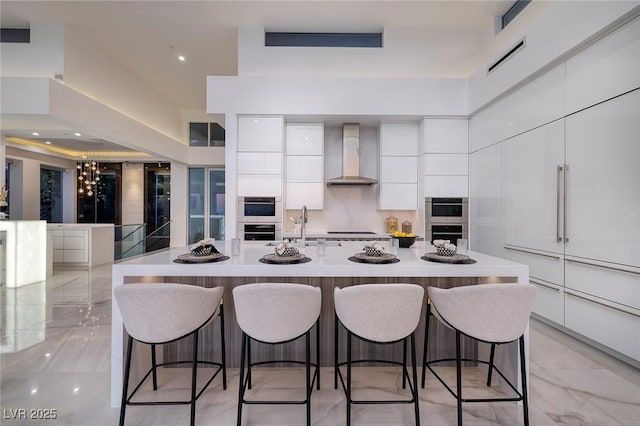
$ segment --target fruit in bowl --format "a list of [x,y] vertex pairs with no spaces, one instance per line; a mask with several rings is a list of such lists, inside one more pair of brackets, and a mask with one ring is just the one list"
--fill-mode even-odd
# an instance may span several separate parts
[[399,241],[399,247],[403,248],[407,248],[411,247],[414,243],[417,237],[414,233],[407,233],[396,231],[391,236],[392,238],[400,240]]

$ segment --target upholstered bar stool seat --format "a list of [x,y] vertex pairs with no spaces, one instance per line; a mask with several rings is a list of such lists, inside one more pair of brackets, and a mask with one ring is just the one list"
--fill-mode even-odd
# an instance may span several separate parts
[[[416,426],[420,424],[415,345],[415,329],[419,323],[425,290],[420,286],[413,284],[366,284],[334,289],[335,315],[334,387],[337,388],[338,376],[347,399],[346,425],[351,425],[351,404],[375,404],[408,403],[414,405]],[[352,367],[353,363],[378,363],[402,365],[403,389],[408,380],[412,398],[401,400],[353,400],[351,396],[352,390]],[[402,342],[403,349],[402,362],[388,360],[352,359],[352,337],[371,343],[382,344],[390,344]],[[339,362],[338,334],[340,322],[347,331],[347,362]],[[412,375],[410,379],[406,364],[407,340],[410,340],[410,349],[412,360]],[[346,385],[340,368],[346,364]]]
[[[524,337],[533,306],[535,294],[535,286],[528,284],[504,284],[485,284],[444,289],[433,287],[428,287],[429,302],[427,308],[423,362],[422,387],[425,387],[425,374],[427,367],[457,400],[458,425],[462,426],[462,402],[523,401],[524,424],[529,425],[525,347]],[[462,360],[488,365],[487,386],[490,386],[493,369],[504,379],[506,384],[514,391],[516,397],[494,398],[462,398]],[[430,316],[435,316],[446,326],[455,331],[456,357],[427,361]],[[495,346],[517,341],[519,342],[520,370],[522,388],[520,392],[494,364]],[[489,343],[491,347],[489,361],[475,359],[461,358],[460,345],[461,335],[465,335],[481,342]],[[433,363],[456,362],[456,390],[455,393],[432,368]]]
[[[320,390],[319,367],[320,363],[319,338],[319,318],[321,307],[321,288],[306,285],[289,283],[258,283],[238,286],[233,289],[233,296],[237,321],[242,332],[242,336],[237,425],[242,424],[242,409],[244,404],[267,404],[271,405],[290,404],[306,404],[306,425],[311,426],[311,394],[315,383]],[[305,400],[249,400],[245,398],[246,389],[251,389],[251,370],[253,366],[280,363],[304,364],[306,376]],[[305,337],[305,360],[272,360],[251,362],[251,342],[274,345],[293,341]],[[316,363],[311,364],[310,334],[315,325],[316,332]],[[314,366],[313,379],[311,375],[311,366]]]
[[[223,287],[209,288],[183,284],[163,283],[146,283],[142,284],[128,284],[117,287],[114,291],[114,297],[119,308],[128,337],[127,354],[125,363],[120,420],[120,425],[124,424],[126,405],[191,405],[190,425],[195,425],[195,402],[221,370],[223,378],[223,389],[226,389],[226,371],[224,337]],[[131,400],[151,373],[153,381],[153,391],[157,390],[157,371],[158,367],[177,364],[191,364],[191,392],[189,400],[140,402]],[[221,362],[201,361],[197,359],[198,341],[198,331],[219,315],[220,319],[221,347]],[[152,366],[132,392],[128,394],[128,386],[134,340],[151,345]],[[193,337],[193,356],[191,360],[156,363],[155,345],[176,341],[189,336]],[[213,374],[197,394],[196,392],[197,368],[199,363],[217,367]]]

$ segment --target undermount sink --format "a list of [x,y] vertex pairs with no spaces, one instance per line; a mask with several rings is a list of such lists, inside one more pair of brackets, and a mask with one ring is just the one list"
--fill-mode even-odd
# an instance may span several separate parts
[[[326,241],[326,246],[337,246],[339,247],[343,245],[339,242],[341,241]],[[267,243],[266,242],[265,246],[276,246],[281,242],[279,241],[271,241]],[[306,241],[306,246],[315,246],[317,245],[317,241]],[[294,243],[294,246],[298,244]]]

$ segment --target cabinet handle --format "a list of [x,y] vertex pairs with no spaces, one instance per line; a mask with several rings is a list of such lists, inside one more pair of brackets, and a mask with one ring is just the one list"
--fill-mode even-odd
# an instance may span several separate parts
[[556,242],[562,242],[562,237],[560,234],[560,219],[561,197],[560,193],[561,179],[563,168],[560,164],[557,167],[557,186],[556,215]]
[[576,298],[590,302],[610,309],[630,315],[637,318],[640,318],[640,315],[634,312],[605,303],[597,301],[589,297],[583,296],[570,290],[565,290],[565,294],[567,294]]
[[568,183],[568,175],[569,167],[566,163],[564,166],[564,183],[563,206],[563,228],[564,242],[567,243],[569,242],[567,227],[567,212],[568,208],[567,201],[568,195],[567,191]]
[[558,287],[552,286],[542,281],[530,277],[529,280],[531,282],[549,289],[554,290],[559,292],[560,290],[560,288]]
[[551,258],[559,260],[561,259],[561,257],[556,255],[544,254],[536,252],[523,249],[515,248],[507,246],[503,246],[504,249],[520,252],[537,255],[539,256]]
[[602,265],[589,262],[582,261],[571,259],[565,258],[565,260],[569,262],[581,264],[595,267],[605,269],[611,270],[619,272],[623,272],[636,275],[640,275],[640,272],[625,269]]

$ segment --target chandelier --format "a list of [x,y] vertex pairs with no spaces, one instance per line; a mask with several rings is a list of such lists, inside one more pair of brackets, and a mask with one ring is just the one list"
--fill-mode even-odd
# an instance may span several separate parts
[[100,180],[100,173],[98,161],[90,159],[90,154],[87,152],[82,154],[82,161],[78,161],[76,166],[77,170],[78,188],[78,194],[85,195],[91,197],[96,191],[97,184]]

